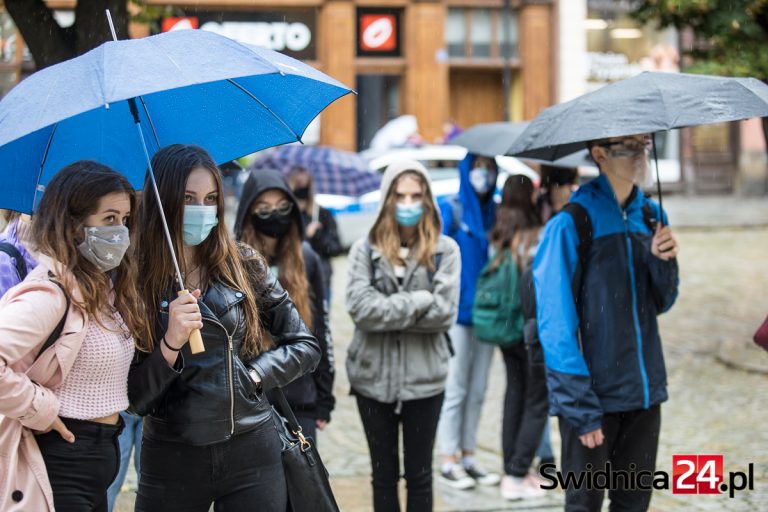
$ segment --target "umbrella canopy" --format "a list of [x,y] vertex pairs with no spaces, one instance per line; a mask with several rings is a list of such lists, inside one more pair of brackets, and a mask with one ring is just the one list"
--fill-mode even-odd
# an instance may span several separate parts
[[478,155],[492,158],[498,155],[504,155],[509,148],[510,142],[516,140],[523,132],[529,124],[528,122],[506,123],[508,122],[492,123],[478,124],[463,132],[451,140],[451,144],[462,146],[467,148],[468,152]]
[[507,155],[548,160],[555,160],[583,148],[586,141],[598,139],[648,133],[704,124],[732,121],[768,116],[768,85],[754,78],[735,78],[673,73],[645,72],[638,75],[612,84],[564,103],[545,109],[508,148]]
[[307,169],[313,176],[316,193],[340,195],[356,197],[371,191],[379,189],[381,180],[379,174],[369,169],[365,161],[357,154],[323,146],[312,146],[290,145],[277,148],[269,154],[255,162],[249,169],[255,170],[268,169],[276,169],[287,175],[293,168],[298,166]]
[[140,139],[143,132],[149,156],[162,146],[175,143],[196,144],[206,147],[218,164],[267,147],[299,140],[310,121],[332,101],[351,92],[349,88],[309,66],[274,51],[243,45],[214,33],[198,30],[181,30],[140,39],[109,42],[79,57],[39,71],[16,86],[0,103],[0,172],[4,185],[0,193],[0,207],[25,212],[33,211],[36,196],[59,169],[76,160],[92,158],[123,173],[137,189],[142,187],[148,162]]

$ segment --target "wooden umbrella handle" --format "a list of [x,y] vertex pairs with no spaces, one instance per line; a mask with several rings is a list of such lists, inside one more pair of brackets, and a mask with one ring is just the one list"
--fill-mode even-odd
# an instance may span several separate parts
[[[189,342],[190,348],[192,354],[197,354],[205,351],[200,329],[194,329],[191,333],[189,338]],[[184,289],[178,292],[178,296],[189,294],[189,290]]]

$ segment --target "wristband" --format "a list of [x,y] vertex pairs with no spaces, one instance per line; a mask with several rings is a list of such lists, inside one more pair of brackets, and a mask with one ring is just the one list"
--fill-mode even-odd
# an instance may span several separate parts
[[170,345],[165,338],[165,336],[163,336],[162,339],[162,343],[170,350],[174,352],[178,352],[181,351],[182,347],[178,348],[175,348]]

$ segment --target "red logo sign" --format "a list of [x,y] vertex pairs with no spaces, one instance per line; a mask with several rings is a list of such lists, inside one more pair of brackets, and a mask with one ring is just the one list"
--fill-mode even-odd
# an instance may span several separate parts
[[188,29],[197,29],[199,24],[197,17],[171,17],[162,19],[162,27],[161,25],[162,32],[167,32],[175,30]]
[[728,488],[723,482],[723,455],[673,455],[673,494],[719,494]]
[[397,46],[397,33],[396,16],[391,14],[363,14],[360,18],[360,49],[364,51],[383,52],[387,52],[395,50]]

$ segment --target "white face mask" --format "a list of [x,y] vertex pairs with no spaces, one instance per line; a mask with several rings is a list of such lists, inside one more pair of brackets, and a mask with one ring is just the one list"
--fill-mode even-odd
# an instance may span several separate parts
[[488,192],[491,188],[490,177],[490,173],[488,169],[479,167],[471,170],[469,174],[469,179],[470,183],[477,194],[482,195]]
[[117,226],[107,226],[85,227],[85,239],[77,248],[80,253],[84,258],[92,263],[102,272],[107,272],[119,266],[130,244],[129,231],[126,226],[121,225]]

